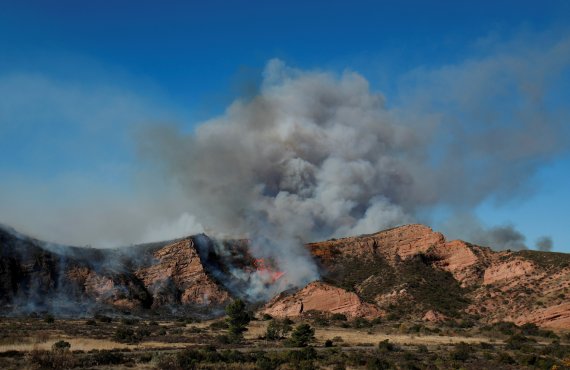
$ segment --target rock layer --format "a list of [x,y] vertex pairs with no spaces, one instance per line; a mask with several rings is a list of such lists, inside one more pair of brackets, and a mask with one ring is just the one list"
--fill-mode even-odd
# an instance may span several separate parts
[[166,246],[153,253],[154,263],[147,267],[141,268],[135,271],[135,275],[144,282],[145,286],[156,298],[152,305],[157,306],[167,303],[175,303],[178,299],[181,304],[225,304],[230,298],[229,294],[214,282],[207,274],[203,266],[192,239],[186,239]]
[[357,294],[320,282],[313,282],[301,290],[294,294],[290,295],[283,294],[277,297],[267,304],[262,312],[278,318],[300,316],[310,311],[318,311],[333,314],[344,314],[348,318],[362,317],[369,318],[374,318],[382,315],[381,311],[375,306],[364,302],[359,298]]

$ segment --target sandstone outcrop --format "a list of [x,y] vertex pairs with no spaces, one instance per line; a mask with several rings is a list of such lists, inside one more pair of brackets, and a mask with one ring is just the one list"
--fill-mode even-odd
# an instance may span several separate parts
[[508,281],[533,273],[537,267],[532,262],[521,258],[515,258],[507,261],[494,263],[494,264],[485,270],[483,281],[483,285],[487,285],[495,283],[499,281]]
[[326,266],[331,263],[337,258],[348,257],[357,257],[368,258],[379,255],[384,257],[392,263],[396,261],[409,259],[420,254],[428,255],[436,261],[435,265],[444,270],[451,272],[457,280],[467,285],[475,283],[482,278],[481,267],[488,265],[493,252],[488,248],[479,247],[457,240],[448,242],[442,234],[426,226],[413,224],[395,228],[368,235],[332,240],[309,244],[308,246],[314,256]]
[[570,302],[565,302],[560,304],[540,309],[514,320],[515,323],[519,325],[527,323],[533,323],[539,326],[556,329],[570,329]]
[[263,312],[277,318],[290,317],[298,317],[310,311],[316,311],[333,314],[344,314],[348,318],[362,317],[371,318],[379,317],[383,314],[376,306],[362,301],[357,294],[320,282],[313,282],[294,294],[290,295],[285,294],[278,296],[267,304],[263,310]]
[[[518,323],[535,322],[541,326],[570,329],[566,317],[570,316],[570,312],[563,299],[570,299],[570,255],[531,251],[513,252],[508,251],[496,252],[487,247],[473,245],[459,240],[447,241],[443,235],[423,225],[407,225],[372,234],[312,243],[307,246],[326,272],[338,272],[332,279],[349,274],[351,279],[357,281],[355,288],[359,295],[366,296],[383,309],[400,306],[399,302],[407,302],[408,306],[419,305],[426,295],[420,292],[420,297],[414,296],[410,284],[417,287],[418,276],[407,282],[401,275],[413,273],[413,269],[399,268],[407,261],[419,257],[432,268],[450,273],[461,286],[468,289],[463,294],[470,303],[463,310],[468,313],[479,315],[484,322],[513,321]],[[348,268],[339,271],[338,266],[348,260],[359,266],[361,273],[356,274]],[[449,285],[435,288],[451,292]],[[542,265],[537,264],[534,259],[542,260]]]
[[175,303],[178,295],[181,304],[223,304],[229,301],[230,295],[213,281],[207,274],[203,266],[192,239],[188,238],[166,246],[153,253],[154,261],[150,266],[139,269],[134,274],[143,281],[147,290],[157,298],[153,305],[157,306],[168,303]]
[[430,310],[426,312],[422,318],[423,321],[434,323],[438,323],[443,322],[449,319],[448,317],[437,311],[431,310]]
[[139,310],[159,308],[164,306],[207,305],[224,305],[230,298],[229,293],[209,276],[203,265],[192,238],[188,238],[170,243],[159,243],[115,250],[107,250],[49,245],[37,240],[14,234],[0,228],[0,303],[11,309],[49,311],[73,314],[76,310],[84,313],[86,309],[109,306],[122,310]]

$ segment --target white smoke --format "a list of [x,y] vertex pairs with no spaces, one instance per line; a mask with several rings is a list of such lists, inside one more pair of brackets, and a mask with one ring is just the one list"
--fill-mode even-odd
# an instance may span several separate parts
[[199,212],[200,220],[207,228],[247,234],[252,242],[252,252],[255,256],[274,260],[280,269],[286,271],[288,285],[300,286],[318,277],[316,267],[302,246],[306,242],[325,237],[369,232],[396,225],[412,219],[403,207],[403,196],[414,186],[410,154],[414,153],[419,141],[411,127],[394,124],[381,96],[370,92],[367,81],[356,73],[347,72],[338,79],[327,73],[306,73],[286,67],[281,61],[273,60],[266,67],[261,94],[249,102],[236,102],[228,110],[225,116],[209,121],[198,127],[195,134],[186,136],[161,128],[154,131],[151,144],[152,152],[163,158],[187,191],[191,209]]
[[[420,86],[441,89],[440,82],[455,88],[456,81],[468,81],[477,73],[477,90],[470,92],[468,98],[454,89],[432,96],[418,88],[406,106],[387,108],[383,95],[371,91],[367,80],[357,73],[348,70],[340,75],[318,71],[303,71],[289,67],[279,60],[271,60],[265,69],[259,94],[250,100],[237,100],[220,116],[198,125],[193,133],[183,133],[173,126],[155,127],[142,142],[145,153],[166,167],[166,171],[186,192],[189,211],[208,229],[249,236],[254,256],[275,259],[279,268],[288,272],[291,286],[300,286],[318,277],[316,270],[302,243],[319,239],[373,232],[417,220],[419,214],[428,214],[435,206],[443,206],[457,212],[472,208],[487,200],[512,198],[527,190],[526,185],[539,166],[564,150],[567,133],[560,115],[554,115],[539,97],[548,91],[547,76],[568,67],[570,60],[570,41],[564,40],[548,49],[472,61],[458,68],[430,72]],[[501,248],[524,249],[524,237],[510,226],[491,229],[484,242]],[[504,85],[513,87],[512,96],[492,88],[499,74]],[[556,68],[541,68],[552,65],[552,58],[557,60]],[[477,96],[486,86],[488,95]]]
[[196,219],[196,217],[185,212],[177,219],[173,221],[165,221],[157,225],[152,225],[142,236],[139,243],[153,242],[169,240],[205,232],[202,226]]

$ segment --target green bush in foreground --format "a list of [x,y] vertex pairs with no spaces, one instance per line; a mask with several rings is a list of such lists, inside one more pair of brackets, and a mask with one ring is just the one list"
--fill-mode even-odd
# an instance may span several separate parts
[[291,325],[285,321],[273,319],[269,323],[267,327],[265,337],[269,340],[278,340],[284,338],[292,329]]
[[246,311],[245,303],[240,299],[236,299],[227,306],[225,310],[228,317],[227,317],[226,321],[228,325],[229,337],[232,342],[241,342],[243,339],[243,332],[247,331],[247,326],[250,322],[251,318],[250,314]]
[[292,333],[290,338],[288,341],[288,345],[292,347],[306,347],[310,342],[314,340],[315,330],[307,323],[298,325]]
[[59,351],[68,350],[70,349],[71,345],[70,343],[66,341],[61,340],[57,342],[55,342],[52,346],[52,350],[56,351],[59,350]]

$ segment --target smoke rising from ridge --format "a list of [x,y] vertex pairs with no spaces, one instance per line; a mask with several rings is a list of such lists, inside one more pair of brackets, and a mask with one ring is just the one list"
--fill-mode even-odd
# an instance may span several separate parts
[[548,252],[552,251],[553,245],[553,239],[547,236],[543,236],[539,238],[538,238],[536,242],[536,246],[539,248],[537,249],[544,252]]
[[[449,66],[433,71],[410,74],[407,83],[415,86],[413,93],[401,94],[399,105],[387,106],[384,96],[372,91],[365,77],[348,70],[339,76],[324,71],[303,71],[289,67],[279,60],[271,60],[265,69],[259,94],[249,101],[237,100],[221,116],[200,124],[193,133],[184,133],[174,126],[156,127],[146,135],[141,146],[146,155],[158,161],[187,193],[189,211],[206,229],[249,235],[256,257],[272,257],[283,270],[294,272],[296,286],[316,278],[316,268],[306,256],[302,244],[311,240],[367,233],[414,221],[438,207],[447,207],[454,214],[465,213],[485,201],[505,202],[527,194],[532,190],[532,178],[538,168],[565,150],[567,113],[551,107],[545,98],[555,83],[552,77],[568,70],[570,59],[570,40],[567,39],[523,53],[514,46],[501,54],[469,61],[460,66]],[[523,235],[509,226],[479,229],[479,239],[486,245],[515,249],[526,248]],[[463,236],[468,228],[450,228],[452,236]]]
[[[445,217],[454,219],[468,213],[473,223],[443,230],[448,236],[473,241],[468,230],[492,231],[494,225],[485,224],[485,215],[476,216],[482,203],[486,209],[526,199],[536,189],[536,171],[568,150],[568,108],[562,98],[569,95],[569,32],[554,32],[540,34],[517,34],[508,42],[488,38],[473,46],[453,64],[421,66],[405,74],[391,74],[387,80],[394,89],[386,91],[355,72],[299,71],[276,61],[269,63],[257,94],[247,93],[219,117],[201,123],[195,132],[182,131],[181,126],[159,127],[137,142],[146,154],[160,165],[163,172],[131,156],[130,134],[150,122],[188,122],[185,107],[166,103],[167,98],[149,86],[130,85],[119,79],[102,76],[93,84],[32,73],[1,74],[0,91],[3,107],[0,127],[6,142],[25,143],[11,156],[6,156],[0,183],[0,221],[41,239],[59,243],[110,247],[179,237],[199,232],[246,236],[253,228],[270,230],[295,245],[301,241],[374,231],[389,226],[416,221],[441,229]],[[20,160],[22,153],[37,153],[41,160],[28,170]],[[57,166],[37,172],[38,164],[64,162],[69,157],[79,161],[72,166]],[[53,121],[63,125],[58,132],[44,132]],[[35,132],[39,133],[29,140],[17,137]],[[493,248],[507,248],[491,240]],[[554,224],[561,222],[549,215]]]

